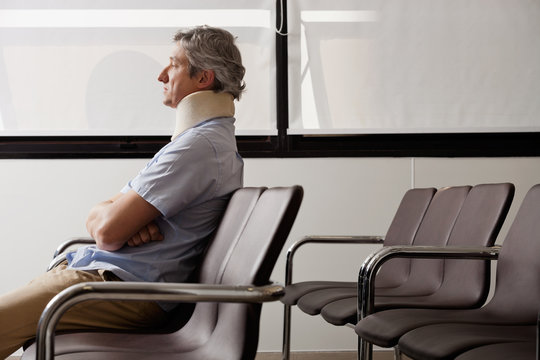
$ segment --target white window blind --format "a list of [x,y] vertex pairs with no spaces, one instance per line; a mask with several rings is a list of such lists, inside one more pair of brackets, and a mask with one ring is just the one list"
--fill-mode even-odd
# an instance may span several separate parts
[[193,0],[130,0],[100,0],[47,1],[45,9],[42,1],[28,1],[4,0],[0,3],[0,136],[45,135],[170,135],[174,126],[174,111],[162,104],[162,87],[156,78],[167,63],[173,46],[172,37],[179,28],[205,24],[225,28],[236,36],[246,70],[246,92],[236,105],[237,133],[250,135],[276,134],[275,95],[275,3],[271,0],[231,0],[225,1]]
[[540,131],[540,15],[540,2],[528,0],[321,0],[292,0],[288,2],[289,66],[289,134],[406,133],[441,132],[491,132]]

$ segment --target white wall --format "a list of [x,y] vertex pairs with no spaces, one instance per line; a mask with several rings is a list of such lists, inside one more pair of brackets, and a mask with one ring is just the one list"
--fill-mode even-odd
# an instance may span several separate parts
[[[334,234],[383,235],[404,192],[411,187],[443,186],[495,182],[513,182],[516,186],[516,195],[507,222],[502,231],[506,233],[508,225],[527,190],[534,184],[540,183],[540,158],[416,158],[334,158],[330,159],[246,159],[245,186],[273,186],[299,184],[304,187],[305,197],[297,220],[273,274],[273,280],[284,281],[284,252],[293,242],[308,234]],[[112,196],[147,162],[143,159],[116,159],[112,160],[0,160],[0,240],[4,248],[1,253],[0,294],[28,281],[45,269],[56,245],[67,238],[86,234],[84,223],[88,209],[97,202]],[[354,281],[362,259],[376,247],[313,247],[298,252],[294,280],[319,279],[342,279]],[[351,329],[328,325],[318,317],[311,317],[293,310],[292,350],[356,349],[356,339]],[[259,350],[264,351],[281,351],[282,306],[277,303],[264,305]]]

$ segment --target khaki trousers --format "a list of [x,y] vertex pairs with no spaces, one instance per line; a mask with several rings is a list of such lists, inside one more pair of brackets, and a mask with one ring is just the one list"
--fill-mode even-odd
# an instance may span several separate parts
[[[89,272],[67,269],[66,265],[61,265],[38,277],[25,286],[0,297],[0,358],[4,359],[18,349],[27,341],[35,337],[38,322],[42,312],[49,301],[62,290],[72,285],[83,282],[105,281],[104,277],[96,272]],[[96,300],[79,303],[65,313],[57,326],[57,330],[83,330],[100,328],[121,330],[139,328],[155,327],[165,324],[166,314],[155,302],[131,301],[106,301]]]

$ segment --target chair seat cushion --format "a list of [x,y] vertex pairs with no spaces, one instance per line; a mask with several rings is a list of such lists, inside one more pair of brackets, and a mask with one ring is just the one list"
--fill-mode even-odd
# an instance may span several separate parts
[[320,313],[322,308],[329,304],[333,302],[341,299],[353,297],[356,295],[357,291],[356,287],[352,288],[334,288],[324,289],[316,291],[311,292],[303,296],[299,299],[297,304],[300,309],[304,312],[311,315],[316,315]]
[[283,304],[288,305],[296,305],[298,300],[303,296],[311,292],[323,289],[332,288],[341,288],[348,287],[356,289],[358,283],[354,282],[326,281],[308,281],[304,282],[300,282],[289,285],[285,287],[285,294],[280,300]]
[[[469,324],[436,324],[415,329],[402,336],[399,342],[399,348],[409,357],[421,359],[452,359],[470,349],[480,346],[504,342],[521,341],[533,341],[536,337],[536,325],[524,326],[487,325]],[[507,359],[514,359],[511,355]]]
[[476,360],[480,359],[493,360],[506,360],[510,359],[515,360],[528,360],[535,359],[536,351],[536,342],[516,342],[514,343],[503,343],[487,345],[472,349],[456,357],[456,360]]

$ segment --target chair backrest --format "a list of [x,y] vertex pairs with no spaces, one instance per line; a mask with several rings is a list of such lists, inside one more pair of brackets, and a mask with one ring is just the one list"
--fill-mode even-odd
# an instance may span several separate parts
[[[484,303],[487,296],[489,288],[490,266],[489,262],[462,260],[437,260],[415,259],[410,262],[416,271],[408,284],[409,288],[403,287],[401,294],[409,296],[401,300],[395,297],[377,298],[376,303],[379,310],[386,307],[392,307],[399,303],[401,307],[465,308],[476,307]],[[492,246],[495,241],[509,210],[514,194],[514,185],[507,183],[477,185],[468,191],[461,206],[457,207],[458,201],[452,207],[452,217],[456,216],[445,243],[443,243],[443,237],[434,239],[442,243],[436,244],[420,241],[428,238],[415,239],[414,245],[463,246]],[[425,233],[435,235],[438,227],[430,226]],[[414,289],[413,285],[422,285],[423,281],[423,292]],[[438,213],[442,220],[446,217],[445,213]],[[427,278],[430,282],[431,288],[425,286]],[[447,219],[444,223],[446,230],[449,223]],[[460,198],[463,192],[457,191]],[[432,205],[436,202],[434,197]]]
[[[231,200],[219,229],[205,256],[201,272],[201,281],[229,285],[249,284],[260,285],[268,283],[270,274],[286,240],[298,212],[303,195],[303,189],[297,186],[282,188],[273,188],[263,191],[254,204],[253,199],[257,192],[248,194],[246,201],[241,202],[241,209],[250,211],[248,219],[238,219],[238,210],[235,206],[239,196],[243,196],[244,189],[237,191]],[[257,349],[260,312],[261,304],[198,303],[188,323],[175,333],[167,335],[175,338],[176,348],[167,350],[182,352],[194,348],[185,359],[253,359]],[[228,221],[236,222],[233,227]]]
[[[415,188],[407,191],[401,201],[386,234],[384,242],[384,246],[402,245],[411,245],[428,207],[436,191],[436,188]],[[382,266],[377,275],[376,284],[376,288],[391,288],[399,286],[406,281],[409,275],[409,268],[410,260],[396,258],[389,261]]]
[[[197,269],[196,272],[195,282],[211,284],[219,283],[220,277],[226,264],[227,264],[234,249],[235,245],[238,241],[261,195],[268,188],[264,187],[246,187],[238,190],[231,196],[225,212],[213,237],[210,241]],[[176,309],[171,311],[168,326],[162,330],[169,333],[177,330],[184,326],[186,322],[191,318],[195,304],[179,304]]]
[[[448,240],[453,227],[461,209],[472,186],[454,186],[439,189],[434,195],[417,232],[412,245],[427,246],[445,246]],[[438,260],[412,259],[410,262],[409,276],[406,282],[396,288],[388,289],[376,289],[376,295],[379,296],[389,295],[394,296],[410,296],[414,295],[419,296],[431,294],[440,286],[443,274],[443,263]],[[380,302],[376,299],[376,306]]]
[[530,189],[526,195],[504,240],[497,264],[497,272],[495,292],[492,299],[483,309],[497,317],[510,319],[515,323],[526,323],[535,324],[537,317],[540,301],[540,183]]
[[[448,246],[492,246],[495,242],[505,219],[513,199],[515,188],[513,184],[506,183],[498,184],[482,184],[474,186],[469,193],[464,203],[448,240]],[[444,276],[440,287],[426,302],[438,307],[473,307],[482,305],[485,301],[488,294],[490,275],[490,261],[484,261],[456,260],[448,259],[444,261]]]
[[199,267],[199,274],[197,282],[202,283],[218,283],[220,274],[223,272],[223,269],[230,259],[235,246],[239,240],[250,217],[261,195],[268,188],[262,187],[253,187],[238,189],[232,196],[223,217],[213,238],[209,244]]

